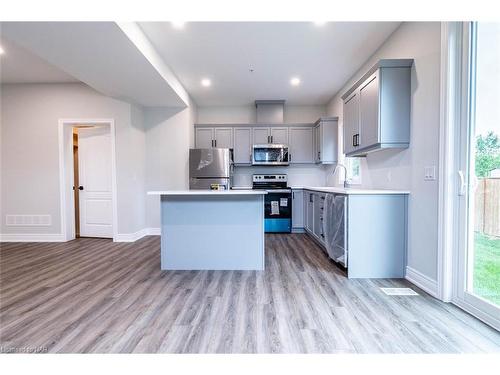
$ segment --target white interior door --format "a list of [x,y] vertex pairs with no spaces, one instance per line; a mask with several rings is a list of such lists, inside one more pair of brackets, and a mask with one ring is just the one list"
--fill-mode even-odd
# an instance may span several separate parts
[[113,238],[112,191],[112,161],[111,140],[109,128],[105,127],[96,127],[94,128],[78,128],[78,155],[79,177],[80,230],[80,237],[98,237]]

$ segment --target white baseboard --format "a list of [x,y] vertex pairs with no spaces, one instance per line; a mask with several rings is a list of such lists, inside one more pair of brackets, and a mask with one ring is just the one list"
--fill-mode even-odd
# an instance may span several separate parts
[[161,235],[161,229],[159,228],[148,228],[149,233],[147,234],[150,235]]
[[432,279],[416,270],[412,268],[407,266],[406,269],[406,274],[405,279],[409,281],[418,287],[434,297],[438,299],[438,288],[437,281]]
[[[65,242],[64,234],[0,234],[0,242]],[[134,242],[148,235],[160,235],[160,228],[145,228],[134,233],[117,234],[114,242]]]
[[117,234],[117,235],[114,241],[117,242],[134,242],[146,236],[151,235],[160,235],[160,228],[145,228],[134,233]]
[[306,232],[304,228],[292,228],[292,233],[304,233]]
[[64,242],[65,240],[63,234],[0,234],[0,242]]

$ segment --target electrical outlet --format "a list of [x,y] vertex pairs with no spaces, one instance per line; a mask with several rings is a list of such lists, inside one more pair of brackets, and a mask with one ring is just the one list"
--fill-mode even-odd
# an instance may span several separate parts
[[428,166],[424,167],[424,180],[427,181],[432,181],[436,180],[436,167],[434,166]]

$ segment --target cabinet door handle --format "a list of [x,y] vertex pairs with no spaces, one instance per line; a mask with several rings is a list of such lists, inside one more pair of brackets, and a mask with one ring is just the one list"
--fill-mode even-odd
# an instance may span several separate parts
[[356,136],[357,135],[353,135],[352,138],[352,146],[355,147],[356,145],[356,140],[355,142]]
[[217,140],[214,140],[215,149],[217,146]]
[[359,134],[360,133],[356,134],[356,146],[359,146],[360,145],[359,140]]
[[273,143],[273,136],[271,134],[271,143]]

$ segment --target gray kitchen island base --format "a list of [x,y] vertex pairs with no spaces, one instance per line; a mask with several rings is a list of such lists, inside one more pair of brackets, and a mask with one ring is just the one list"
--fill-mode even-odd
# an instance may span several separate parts
[[159,194],[161,198],[161,269],[166,270],[264,270],[264,215],[263,192],[202,192],[190,191],[190,193],[179,193]]

